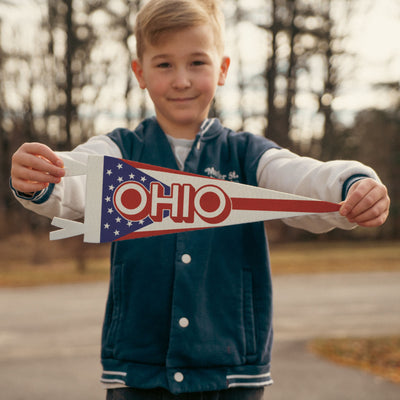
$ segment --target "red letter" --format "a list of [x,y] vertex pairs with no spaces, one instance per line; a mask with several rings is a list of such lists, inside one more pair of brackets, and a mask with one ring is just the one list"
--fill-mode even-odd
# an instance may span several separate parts
[[171,218],[178,217],[178,205],[180,186],[179,184],[172,184],[171,189],[171,195],[167,197],[164,193],[164,188],[161,184],[157,182],[153,182],[151,185],[151,213],[150,215],[154,222],[159,222],[163,220],[163,214],[164,210],[170,210],[170,214]]
[[217,224],[222,222],[230,215],[231,209],[231,203],[230,199],[223,190],[216,186],[211,185],[207,185],[200,188],[196,193],[194,201],[195,210],[202,220],[211,224]]
[[114,204],[119,213],[129,220],[136,221],[140,221],[149,215],[149,193],[144,186],[136,182],[128,182],[119,186],[114,193]]

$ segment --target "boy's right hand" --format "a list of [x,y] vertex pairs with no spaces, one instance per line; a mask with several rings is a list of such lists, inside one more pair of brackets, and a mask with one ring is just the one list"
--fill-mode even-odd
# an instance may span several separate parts
[[12,155],[11,175],[12,185],[15,190],[22,193],[29,194],[40,191],[47,187],[51,183],[59,183],[65,174],[64,166],[62,160],[46,145],[38,143],[25,143]]

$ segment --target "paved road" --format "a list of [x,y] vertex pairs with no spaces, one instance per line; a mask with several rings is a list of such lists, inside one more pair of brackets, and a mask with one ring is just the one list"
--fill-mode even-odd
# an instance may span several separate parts
[[400,273],[365,273],[359,274],[309,275],[297,275],[275,278],[274,282],[275,304],[275,342],[273,354],[272,372],[275,383],[266,394],[265,400],[400,400],[400,385],[394,385],[374,376],[352,368],[345,368],[321,359],[306,351],[306,341],[316,337],[371,336],[393,334],[400,334]]
[[275,317],[275,328],[277,340],[290,340],[309,339],[316,336],[329,337],[339,337],[349,335],[375,335],[400,334],[400,273],[382,273],[338,274],[300,275],[291,275],[274,279]]
[[[265,400],[335,400],[339,399],[364,400],[398,400],[400,396],[400,385],[393,385],[371,375],[354,369],[344,368],[320,359],[306,351],[306,341],[315,336],[374,335],[400,333],[400,273],[369,273],[367,274],[305,275],[274,277],[275,319],[275,344],[273,356],[273,376],[276,384],[266,390]],[[107,288],[105,283],[95,283],[23,289],[0,289],[0,398],[10,400],[104,400],[105,394],[98,382],[100,373],[99,356],[100,333]]]

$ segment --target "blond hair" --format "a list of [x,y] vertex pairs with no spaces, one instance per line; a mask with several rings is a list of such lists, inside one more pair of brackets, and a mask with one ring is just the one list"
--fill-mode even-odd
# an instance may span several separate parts
[[137,58],[142,59],[146,43],[153,45],[157,44],[163,34],[167,32],[174,32],[195,26],[206,24],[210,24],[214,34],[214,39],[218,52],[222,55],[224,47],[224,17],[219,5],[220,0],[149,0],[137,15],[135,29]]

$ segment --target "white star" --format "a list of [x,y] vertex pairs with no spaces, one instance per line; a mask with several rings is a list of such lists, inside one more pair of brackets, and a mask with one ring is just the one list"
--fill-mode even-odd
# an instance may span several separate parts
[[143,225],[144,223],[144,221],[142,220],[138,222],[140,223],[138,224]]
[[111,197],[107,196],[105,199],[106,202],[110,202],[111,201]]
[[113,185],[110,185],[109,188],[109,190],[113,191],[115,188]]
[[114,213],[113,212],[113,209],[111,208],[109,208],[107,212],[110,214]]
[[118,217],[115,219],[117,223],[120,223],[121,222],[121,218],[119,217]]
[[117,167],[120,171],[123,167],[123,166],[121,163],[117,165]]
[[110,169],[108,170],[107,170],[106,174],[110,176],[112,174],[112,170]]
[[129,176],[129,178],[133,180],[135,177],[135,175],[131,173]]
[[117,229],[116,231],[115,229],[114,234],[116,236],[120,235],[120,233]]
[[104,229],[109,229],[110,227],[111,226],[107,223],[105,224],[104,225]]
[[119,181],[117,182],[121,182],[119,183],[123,182],[123,178],[121,177],[120,176],[117,180]]
[[141,181],[144,182],[146,181],[146,177],[142,176],[144,177],[141,177]]
[[127,226],[130,227],[133,225],[131,221],[128,221]]

